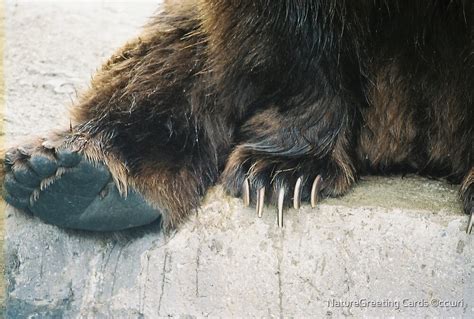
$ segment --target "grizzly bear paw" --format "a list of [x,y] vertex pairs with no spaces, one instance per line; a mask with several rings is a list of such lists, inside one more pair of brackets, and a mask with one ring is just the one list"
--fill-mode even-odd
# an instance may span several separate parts
[[48,223],[67,228],[96,231],[116,231],[149,224],[156,220],[160,217],[160,212],[150,206],[138,192],[129,189],[127,196],[121,195],[106,165],[89,161],[80,153],[67,148],[58,148],[46,147],[39,141],[33,146],[20,147],[9,150],[5,157],[5,164],[6,174],[4,184],[4,197],[6,202],[17,208],[36,216]]
[[222,177],[223,186],[229,194],[236,197],[242,197],[246,206],[255,205],[258,217],[262,217],[264,207],[266,203],[277,206],[277,222],[279,226],[283,227],[283,212],[285,207],[292,207],[298,210],[303,202],[308,202],[314,208],[322,198],[338,196],[347,192],[355,181],[354,174],[348,174],[349,170],[344,170],[330,161],[318,161],[313,158],[293,158],[273,156],[254,152],[241,146],[232,153],[228,161]]

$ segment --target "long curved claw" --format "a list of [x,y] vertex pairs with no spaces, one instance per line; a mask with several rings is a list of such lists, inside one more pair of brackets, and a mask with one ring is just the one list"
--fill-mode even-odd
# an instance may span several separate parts
[[23,156],[25,157],[29,157],[31,155],[29,151],[24,147],[21,146],[17,148],[18,152]]
[[277,217],[278,225],[281,229],[283,226],[283,208],[284,200],[285,190],[282,186],[279,191],[278,202],[278,215]]
[[50,150],[54,150],[55,148],[52,142],[47,140],[48,141],[44,141],[41,145],[46,149]]
[[243,183],[242,190],[244,206],[248,207],[250,204],[250,183],[247,177]]
[[265,200],[265,187],[261,187],[257,192],[257,203],[256,208],[258,217],[261,218],[263,213],[264,202]]
[[315,208],[319,200],[319,192],[321,188],[322,180],[322,179],[321,175],[318,175],[315,179],[312,186],[311,193],[311,204],[312,208]]
[[474,222],[474,209],[472,210],[471,211],[471,212],[468,223],[467,230],[467,234],[471,234]]
[[296,182],[294,190],[293,203],[294,208],[296,209],[300,209],[301,202],[302,186],[303,177],[299,177]]
[[7,171],[11,171],[13,166],[15,162],[15,155],[13,152],[9,151],[5,153],[4,163],[5,165],[5,170]]

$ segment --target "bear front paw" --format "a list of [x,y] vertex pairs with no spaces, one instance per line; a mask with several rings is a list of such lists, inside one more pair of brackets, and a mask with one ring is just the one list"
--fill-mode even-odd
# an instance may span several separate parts
[[293,207],[298,210],[303,202],[309,202],[314,209],[321,198],[329,196],[337,196],[344,193],[350,188],[355,180],[350,176],[346,176],[343,171],[329,161],[317,160],[313,158],[290,158],[279,156],[271,156],[254,152],[243,147],[238,147],[231,155],[223,174],[223,183],[227,192],[236,197],[242,197],[245,205],[255,205],[258,217],[262,217],[265,203],[269,203],[277,206],[277,222],[279,226],[283,227],[283,215],[284,207]]

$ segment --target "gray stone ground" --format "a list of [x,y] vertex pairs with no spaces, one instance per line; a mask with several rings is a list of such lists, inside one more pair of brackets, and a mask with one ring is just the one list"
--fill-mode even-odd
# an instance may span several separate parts
[[[42,223],[12,209],[7,210],[6,276],[8,284],[7,310],[9,318],[151,318],[163,316],[184,317],[362,317],[383,316],[472,318],[474,314],[473,237],[465,234],[467,219],[461,212],[455,188],[444,183],[412,177],[376,178],[364,179],[346,198],[325,200],[316,210],[306,206],[298,212],[291,209],[286,216],[284,230],[275,226],[275,209],[268,206],[262,219],[256,219],[253,209],[243,208],[240,200],[226,197],[219,186],[210,191],[201,211],[172,236],[165,237],[153,226],[148,229],[109,236],[66,231]],[[7,95],[7,135],[11,143],[32,134],[41,134],[55,127],[68,125],[66,106],[75,98],[75,91],[84,89],[92,73],[116,47],[135,34],[157,5],[151,2],[41,2],[7,1],[7,49],[5,58]],[[328,303],[365,301],[381,303],[371,307],[336,307]],[[450,307],[436,306],[436,300],[460,303]]]

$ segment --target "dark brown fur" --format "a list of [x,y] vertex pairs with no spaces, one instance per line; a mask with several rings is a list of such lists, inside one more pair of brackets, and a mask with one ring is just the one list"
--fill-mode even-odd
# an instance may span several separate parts
[[433,177],[445,177],[456,183],[463,183],[462,192],[466,213],[473,209],[474,123],[474,89],[473,6],[470,1],[413,1],[259,0],[253,1],[199,0],[182,2],[168,1],[165,11],[153,19],[139,38],[128,43],[111,58],[98,73],[74,110],[73,132],[63,132],[59,142],[81,148],[91,159],[106,161],[120,186],[137,188],[153,204],[165,211],[166,227],[175,227],[198,205],[207,188],[217,182],[219,176],[230,194],[239,195],[243,180],[249,176],[253,190],[265,185],[274,190],[284,186],[289,195],[297,177],[305,176],[304,197],[308,197],[310,181],[319,173],[324,177],[323,193],[327,196],[341,196],[356,182],[360,174],[373,173],[414,172]]

